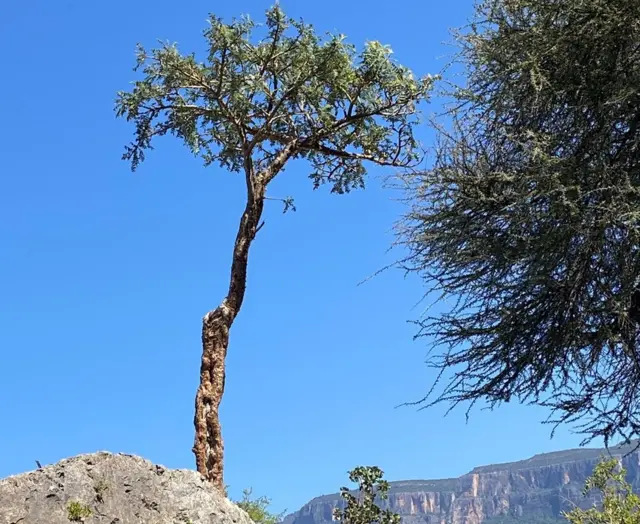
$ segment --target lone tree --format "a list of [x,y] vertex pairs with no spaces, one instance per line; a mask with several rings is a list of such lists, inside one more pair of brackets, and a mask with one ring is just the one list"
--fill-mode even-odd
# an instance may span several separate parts
[[358,491],[356,495],[347,487],[341,487],[340,492],[342,500],[342,507],[335,508],[333,512],[333,519],[343,524],[400,524],[401,520],[400,516],[389,509],[382,509],[377,502],[384,503],[388,498],[389,482],[383,479],[384,472],[376,466],[358,466],[349,472],[350,481],[358,484]]
[[432,168],[406,179],[408,209],[398,227],[398,242],[408,248],[408,256],[399,263],[408,271],[417,272],[434,292],[451,301],[443,313],[422,316],[417,336],[429,336],[433,345],[428,362],[440,372],[435,384],[421,402],[423,406],[443,401],[451,407],[464,403],[470,409],[477,401],[493,407],[513,399],[552,408],[549,422],[572,422],[588,441],[596,437],[629,439],[640,434],[640,100],[640,3],[626,0],[487,0],[477,3],[474,22],[457,33],[459,63],[464,67],[465,85],[448,89],[452,101],[443,120],[437,122],[439,138]]
[[[193,54],[183,56],[174,45],[164,45],[148,53],[139,46],[137,65],[144,75],[129,92],[118,93],[117,114],[135,123],[135,140],[127,147],[124,156],[135,170],[155,137],[173,133],[209,166],[215,163],[232,172],[242,173],[247,190],[233,251],[228,292],[218,307],[203,316],[200,382],[195,401],[195,441],[193,449],[198,470],[223,491],[223,443],[218,413],[225,385],[225,361],[229,340],[229,331],[242,306],[246,286],[247,266],[251,245],[262,225],[261,218],[269,185],[291,159],[306,159],[312,167],[310,175],[314,188],[328,183],[332,192],[341,194],[364,186],[367,162],[397,168],[409,168],[419,161],[420,151],[413,132],[417,119],[417,104],[427,98],[432,84],[431,78],[415,79],[410,70],[391,60],[391,50],[377,42],[368,42],[360,54],[341,35],[319,38],[310,25],[286,17],[277,5],[266,12],[266,27],[261,39],[253,39],[257,25],[246,17],[228,24],[212,16],[205,34],[208,50],[206,62],[198,62]],[[286,199],[285,209],[292,203]]]

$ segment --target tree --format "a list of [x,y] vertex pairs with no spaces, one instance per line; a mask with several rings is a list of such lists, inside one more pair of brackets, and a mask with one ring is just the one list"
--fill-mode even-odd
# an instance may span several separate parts
[[359,466],[349,472],[349,479],[353,482],[358,484],[358,496],[354,495],[346,486],[341,488],[341,496],[344,502],[344,508],[336,508],[333,513],[334,519],[344,524],[400,524],[400,516],[389,509],[382,510],[376,503],[376,496],[383,501],[388,498],[389,483],[383,479],[383,471],[375,466],[371,467]]
[[[412,167],[419,159],[420,152],[413,133],[417,118],[417,104],[427,98],[432,82],[431,78],[415,79],[410,70],[391,60],[391,49],[372,40],[360,54],[340,35],[320,39],[310,25],[288,18],[277,5],[266,12],[266,34],[255,42],[256,24],[246,17],[227,24],[212,15],[205,34],[208,50],[206,61],[198,62],[194,54],[182,55],[174,45],[166,44],[148,53],[141,45],[138,49],[137,64],[143,75],[130,92],[119,92],[116,105],[117,115],[135,123],[135,139],[126,149],[124,157],[135,171],[155,138],[169,134],[178,138],[208,166],[217,163],[226,170],[243,174],[247,194],[233,249],[228,292],[218,307],[203,316],[201,376],[195,403],[195,441],[193,449],[198,470],[223,491],[223,443],[218,413],[225,383],[225,363],[230,329],[244,300],[250,246],[263,225],[261,219],[269,185],[292,159],[306,159],[312,166],[310,177],[315,188],[328,183],[333,193],[345,193],[364,186],[367,162],[395,168]],[[285,199],[285,211],[292,202]]]
[[640,524],[640,497],[633,493],[632,486],[625,480],[626,472],[624,468],[619,468],[619,462],[615,459],[599,462],[591,477],[586,481],[583,493],[585,497],[594,490],[599,491],[602,499],[602,504],[600,508],[594,507],[584,510],[578,507],[564,515],[570,524]]
[[419,404],[466,405],[469,410],[479,401],[491,408],[514,399],[551,408],[550,423],[573,423],[588,441],[596,437],[630,439],[640,434],[640,352],[638,334],[640,319],[640,36],[640,3],[623,0],[487,0],[477,3],[473,22],[455,34],[459,47],[455,62],[463,67],[465,84],[446,89],[451,102],[441,120],[436,119],[438,138],[433,163],[429,170],[404,178],[408,207],[398,226],[398,243],[409,249],[399,266],[420,275],[450,306],[419,319],[417,337],[429,336],[432,344],[428,361],[438,372],[436,382]]
[[276,524],[282,521],[282,519],[285,515],[286,511],[284,511],[279,514],[273,514],[267,510],[272,501],[265,496],[262,496],[252,500],[252,490],[251,488],[243,490],[243,499],[235,503],[247,513],[252,521],[257,524]]

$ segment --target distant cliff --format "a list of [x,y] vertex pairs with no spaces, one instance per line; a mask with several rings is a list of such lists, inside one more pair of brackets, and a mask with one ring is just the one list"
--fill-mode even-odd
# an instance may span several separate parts
[[[386,505],[402,516],[403,524],[504,524],[525,523],[529,524],[551,522],[562,518],[562,512],[569,510],[576,505],[583,507],[593,504],[593,500],[585,500],[581,493],[584,483],[601,457],[612,455],[620,459],[628,473],[628,479],[636,490],[640,490],[640,450],[635,450],[635,445],[613,447],[608,450],[583,448],[537,455],[527,460],[509,463],[478,467],[458,478],[434,480],[414,480],[390,482],[389,498]],[[343,504],[338,493],[315,498],[296,512],[285,517],[283,524],[327,524],[331,522],[333,509]]]

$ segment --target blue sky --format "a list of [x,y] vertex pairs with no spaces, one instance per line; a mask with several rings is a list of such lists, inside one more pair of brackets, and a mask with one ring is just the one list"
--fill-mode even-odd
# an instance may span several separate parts
[[[36,459],[47,464],[72,455],[100,450],[135,453],[170,467],[192,467],[192,414],[199,367],[201,316],[219,302],[227,282],[231,247],[242,202],[242,180],[215,167],[204,170],[175,140],[163,140],[134,175],[120,158],[133,129],[113,115],[115,93],[137,77],[132,71],[136,41],[153,46],[157,39],[176,41],[184,52],[203,50],[202,32],[209,12],[225,17],[247,13],[259,20],[270,3],[254,0],[173,2],[154,0],[96,2],[27,0],[0,7],[0,40],[3,56],[0,198],[0,399],[0,477],[32,469]],[[581,439],[563,429],[550,441],[543,409],[510,405],[495,412],[474,412],[468,424],[461,409],[444,418],[444,406],[421,411],[393,406],[422,397],[432,376],[424,365],[425,343],[411,340],[415,329],[405,321],[420,315],[421,283],[391,270],[359,287],[357,283],[392,260],[390,228],[403,210],[392,192],[382,190],[375,177],[366,191],[343,196],[312,190],[303,164],[297,164],[278,179],[271,194],[294,195],[298,211],[284,216],[274,202],[252,252],[246,303],[232,331],[222,420],[226,447],[226,480],[236,498],[246,486],[272,498],[275,510],[295,510],[312,497],[335,491],[347,482],[346,471],[359,464],[379,464],[390,480],[457,476],[481,464],[525,458],[536,453],[576,446]],[[355,45],[374,38],[392,46],[398,59],[421,74],[437,72],[444,63],[449,27],[462,24],[471,12],[471,1],[288,0],[281,3],[288,13],[313,23],[317,29],[344,32]]]

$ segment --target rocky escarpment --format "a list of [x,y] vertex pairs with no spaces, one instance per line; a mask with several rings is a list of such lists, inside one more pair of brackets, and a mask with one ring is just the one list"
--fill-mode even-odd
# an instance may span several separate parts
[[[510,522],[514,520],[525,523],[532,523],[560,519],[563,511],[568,511],[576,505],[584,507],[592,504],[593,500],[586,499],[581,495],[584,483],[601,457],[612,455],[620,459],[628,472],[628,478],[636,490],[640,489],[640,451],[635,449],[635,444],[608,449],[578,449],[538,455],[524,461],[479,467],[458,478],[391,482],[388,501],[383,507],[389,507],[402,516],[403,524],[480,524],[490,522]],[[321,496],[312,500],[297,512],[287,516],[282,524],[327,524],[331,522],[333,509],[342,506],[339,494]]]
[[38,470],[0,480],[0,524],[68,524],[78,522],[93,524],[252,524],[247,514],[212,488],[197,472],[189,470],[171,470],[134,456],[122,454],[97,453],[78,456]]

